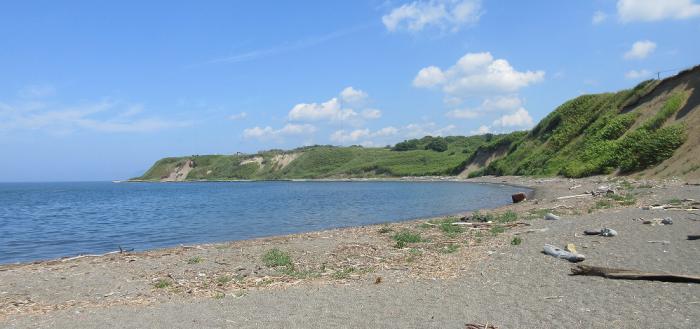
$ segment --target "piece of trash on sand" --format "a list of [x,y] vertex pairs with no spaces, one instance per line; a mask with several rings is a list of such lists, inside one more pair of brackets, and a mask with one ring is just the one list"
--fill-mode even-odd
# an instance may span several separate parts
[[600,235],[606,237],[613,237],[618,235],[618,234],[615,230],[608,228],[603,228],[601,231]]
[[651,240],[646,242],[651,243],[655,243],[666,244],[670,244],[670,241],[664,240]]
[[565,259],[571,262],[580,262],[585,260],[585,256],[581,254],[572,253],[557,247],[549,244],[545,244],[543,252],[548,255],[558,258]]
[[546,213],[544,217],[545,220],[560,220],[560,217],[551,213]]
[[700,240],[700,235],[688,235],[687,238],[687,240]]
[[523,201],[526,200],[526,194],[522,192],[518,192],[520,193],[516,193],[511,196],[512,198],[512,202],[514,203],[518,203]]
[[613,229],[607,228],[602,228],[604,229],[596,230],[585,230],[584,233],[586,235],[598,235],[608,237],[612,237],[617,236],[618,233]]
[[672,218],[668,217],[664,218],[661,222],[661,224],[668,225],[672,225],[673,223],[673,222]]
[[576,246],[572,243],[568,243],[564,249],[570,252],[575,254],[577,253]]
[[484,324],[479,324],[467,323],[469,324],[465,324],[465,329],[497,329],[499,328],[495,326],[488,323]]

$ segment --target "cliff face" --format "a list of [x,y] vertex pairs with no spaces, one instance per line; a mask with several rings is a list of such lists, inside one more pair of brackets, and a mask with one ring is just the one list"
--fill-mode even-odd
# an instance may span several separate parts
[[211,155],[161,159],[139,179],[158,181],[254,179],[381,177],[441,175],[477,176],[486,174],[499,175],[558,175],[578,177],[602,174],[621,175],[633,175],[637,177],[683,177],[687,179],[700,179],[700,153],[697,148],[700,141],[700,72],[700,65],[667,79],[646,81],[631,89],[618,92],[581,96],[566,102],[553,111],[530,131],[498,135],[433,137],[404,141],[391,148],[377,148],[318,146],[300,148],[289,151],[273,150],[251,155]]

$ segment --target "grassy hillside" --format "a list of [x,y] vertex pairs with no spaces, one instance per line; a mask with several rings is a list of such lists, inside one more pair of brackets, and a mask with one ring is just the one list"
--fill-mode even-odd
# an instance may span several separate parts
[[210,180],[381,177],[456,175],[473,177],[486,174],[497,175],[523,175],[580,177],[601,174],[631,174],[647,176],[673,176],[700,177],[700,156],[697,147],[700,140],[700,111],[700,65],[663,81],[651,80],[643,82],[631,89],[618,92],[580,96],[562,104],[529,131],[498,135],[431,137],[403,141],[390,148],[379,148],[320,146],[304,147],[288,151],[276,150],[265,151],[252,155],[210,155],[161,159],[138,180]]

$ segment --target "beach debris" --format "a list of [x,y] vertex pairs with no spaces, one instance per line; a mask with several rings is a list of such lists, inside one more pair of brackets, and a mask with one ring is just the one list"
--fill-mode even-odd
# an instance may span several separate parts
[[687,240],[700,240],[700,235],[688,235],[687,238]]
[[526,200],[526,194],[522,192],[518,192],[520,193],[516,193],[511,196],[513,204],[514,203],[518,203]]
[[603,228],[601,231],[600,235],[606,237],[613,237],[618,235],[618,234],[615,230],[608,228]]
[[524,231],[512,233],[515,235],[525,234],[532,233],[545,232],[549,230],[549,228],[545,227],[546,228],[536,229],[529,229]]
[[475,324],[471,323],[465,324],[465,329],[497,329],[499,328],[495,326],[488,323],[488,322],[485,324]]
[[551,213],[547,213],[544,215],[544,219],[547,220],[559,220],[562,219],[558,216]]
[[375,282],[374,280],[374,284],[380,284],[382,281],[382,277],[378,277],[380,276],[376,277]]
[[604,195],[612,195],[616,194],[616,191],[609,186],[605,185],[600,185],[602,186],[598,186],[596,190],[591,192],[591,193],[593,196]]
[[607,228],[603,228],[599,230],[585,230],[584,233],[586,235],[598,235],[606,237],[613,237],[618,235],[618,233],[613,229]]
[[572,253],[576,254],[577,252],[575,244],[571,243],[568,243],[564,249]]
[[580,262],[586,259],[584,255],[570,252],[549,244],[545,244],[543,252],[548,255],[558,258],[565,259],[571,262]]
[[653,218],[649,220],[645,220],[641,223],[654,226],[655,225],[671,225],[673,224],[673,220],[669,217],[667,217],[663,219],[659,218]]
[[667,244],[670,244],[670,241],[664,240],[651,240],[646,242],[651,243]]
[[567,196],[557,197],[556,200],[561,200],[573,198],[587,197],[591,197],[593,195],[590,193],[584,193],[586,194],[569,195]]
[[568,190],[573,190],[582,186],[583,185],[578,184],[580,185],[576,185],[568,188],[570,189]]
[[573,275],[599,276],[611,279],[644,280],[656,281],[673,282],[696,283],[700,283],[700,276],[649,272],[643,272],[636,270],[611,268],[582,265],[577,265],[571,269]]

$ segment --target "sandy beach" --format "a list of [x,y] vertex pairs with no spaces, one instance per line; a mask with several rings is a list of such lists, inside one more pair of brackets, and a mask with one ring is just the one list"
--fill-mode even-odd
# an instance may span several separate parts
[[[638,181],[622,178],[595,177],[583,179],[504,177],[484,177],[467,181],[518,185],[534,189],[534,194],[527,201],[494,209],[479,210],[480,215],[492,215],[493,223],[451,224],[472,213],[457,214],[449,219],[435,218],[216,244],[191,245],[138,253],[116,253],[98,257],[85,257],[24,264],[0,265],[0,326],[10,328],[297,328],[320,327],[361,328],[463,328],[470,323],[490,324],[500,328],[695,328],[700,321],[700,284],[622,280],[570,275],[573,263],[542,254],[544,243],[562,247],[572,242],[587,259],[580,264],[700,276],[700,240],[689,240],[687,235],[700,234],[700,211],[690,209],[699,207],[700,186],[677,181]],[[272,266],[264,257],[273,249],[289,257],[287,266]],[[619,233],[613,237],[583,235],[584,230],[610,227]],[[400,245],[397,236],[408,232],[420,239]],[[615,195],[590,195],[603,186],[615,191]],[[543,220],[545,212],[559,216],[560,220]],[[673,225],[662,225],[654,219],[671,218]],[[653,204],[668,205],[667,209],[647,209]],[[562,200],[558,197],[580,195]]]

